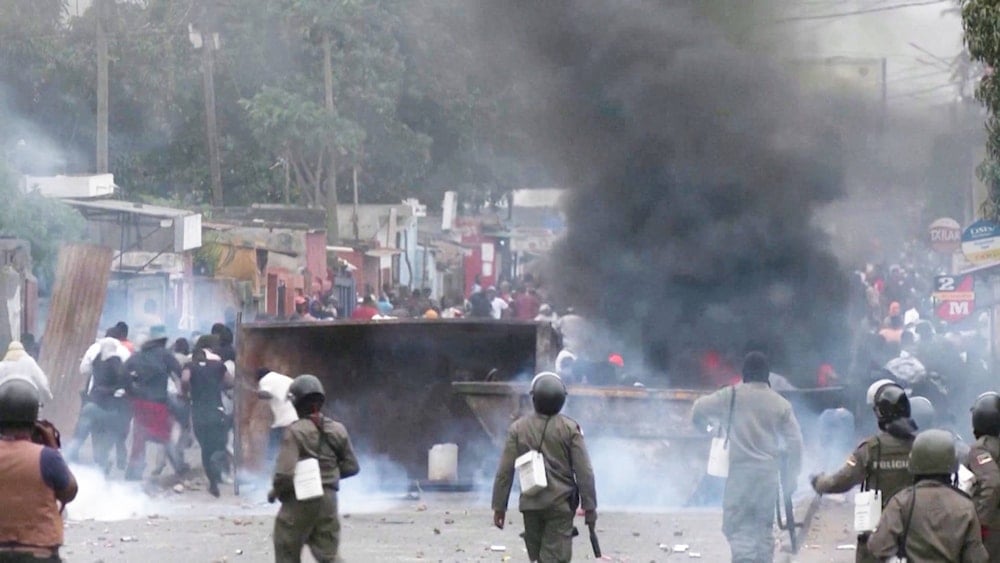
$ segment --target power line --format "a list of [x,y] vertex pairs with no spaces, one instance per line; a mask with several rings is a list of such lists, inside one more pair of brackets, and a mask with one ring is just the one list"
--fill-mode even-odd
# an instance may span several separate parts
[[858,15],[862,15],[872,13],[892,11],[914,7],[926,6],[944,3],[950,0],[924,0],[878,7],[867,8],[835,13],[822,14],[803,16],[792,16],[776,19],[777,22],[809,21],[835,19]]
[[886,99],[892,99],[916,97],[933,92],[946,88],[953,87],[957,88],[960,85],[953,82],[942,84],[927,88],[898,94],[888,95]]

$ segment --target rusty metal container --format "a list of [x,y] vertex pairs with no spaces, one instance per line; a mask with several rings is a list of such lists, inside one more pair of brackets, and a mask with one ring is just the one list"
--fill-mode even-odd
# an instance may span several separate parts
[[485,458],[495,462],[497,452],[463,398],[452,393],[452,381],[482,381],[489,377],[504,380],[522,376],[529,379],[535,371],[550,367],[558,347],[558,338],[549,324],[532,322],[457,320],[416,320],[354,321],[242,324],[237,330],[238,364],[237,420],[243,465],[250,469],[262,468],[271,415],[266,402],[255,399],[256,369],[264,367],[292,376],[310,372],[320,378],[328,394],[327,413],[346,425],[358,450],[394,461],[413,479],[426,477],[428,448],[437,443],[452,442],[460,447],[459,477],[469,479]]
[[[694,427],[689,420],[692,403],[712,390],[662,389],[639,387],[600,387],[571,385],[563,412],[578,422],[583,430],[603,489],[610,489],[612,501],[624,504],[680,505],[686,503],[704,474],[708,455],[710,436]],[[528,382],[456,382],[451,385],[455,393],[463,397],[497,448],[501,447],[508,427],[513,420],[532,411]],[[844,406],[845,398],[843,388],[780,391],[790,401],[807,436],[813,431],[815,418],[823,409]],[[653,486],[642,486],[635,483],[649,483]]]

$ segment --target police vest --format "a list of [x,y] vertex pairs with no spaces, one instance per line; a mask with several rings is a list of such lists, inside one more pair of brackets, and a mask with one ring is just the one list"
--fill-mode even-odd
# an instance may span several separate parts
[[863,485],[864,489],[876,489],[881,491],[883,508],[896,493],[912,484],[912,477],[909,471],[909,456],[913,441],[894,437],[883,431],[868,440],[868,463],[866,469],[865,481]]
[[63,525],[54,491],[44,482],[41,471],[41,456],[42,446],[23,440],[0,440],[0,544],[17,545],[35,547],[57,547],[63,543]]

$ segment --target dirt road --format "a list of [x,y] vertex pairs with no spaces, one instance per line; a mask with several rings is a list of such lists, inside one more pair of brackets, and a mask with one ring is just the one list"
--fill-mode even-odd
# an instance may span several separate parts
[[[128,519],[113,521],[86,520],[69,522],[63,554],[68,562],[241,562],[272,562],[271,528],[276,507],[264,503],[261,488],[235,497],[227,490],[219,501],[198,490],[185,490],[181,495],[170,492],[137,509]],[[504,531],[491,527],[491,515],[484,494],[424,494],[418,499],[364,496],[346,490],[342,498],[343,558],[349,562],[391,562],[424,561],[455,562],[480,561],[527,561],[519,534],[522,530],[519,514],[513,512]],[[718,510],[635,511],[610,509],[601,511],[598,529],[606,560],[635,563],[698,560],[714,563],[728,561],[728,547],[719,529],[722,515]],[[812,533],[798,556],[778,555],[776,562],[853,562],[854,551],[837,549],[838,545],[852,543],[848,527],[849,506],[824,499]],[[575,561],[594,560],[585,536],[574,542]]]

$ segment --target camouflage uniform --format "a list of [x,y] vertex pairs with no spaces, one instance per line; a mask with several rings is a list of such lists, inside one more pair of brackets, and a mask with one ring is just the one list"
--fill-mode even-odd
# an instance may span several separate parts
[[971,494],[982,530],[982,537],[991,561],[1000,561],[1000,509],[1000,467],[997,462],[1000,457],[1000,438],[992,436],[981,436],[971,447],[966,464],[976,477]]
[[[868,488],[881,491],[883,509],[895,494],[912,483],[912,477],[909,471],[909,455],[914,440],[894,436],[882,430],[878,433],[862,442],[838,471],[830,475],[820,475],[814,482],[815,491],[821,494],[846,492],[858,485],[865,483]],[[879,560],[871,556],[867,547],[868,534],[861,534],[858,538],[856,557],[856,563],[878,563]]]
[[510,427],[494,482],[492,506],[494,511],[505,512],[514,479],[516,458],[532,450],[540,451],[544,457],[548,487],[532,496],[520,495],[519,510],[523,513],[525,528],[524,539],[530,560],[542,563],[569,563],[572,559],[573,520],[578,503],[586,510],[596,510],[596,494],[593,470],[579,425],[569,417],[559,414],[550,416],[534,413],[518,419]]
[[911,487],[905,488],[890,499],[886,506],[876,531],[872,533],[867,542],[871,555],[879,561],[897,555],[899,543],[906,528],[906,555],[908,563],[935,563],[949,561],[964,563],[987,563],[988,556],[981,540],[978,520],[972,501],[962,492],[938,481],[924,480]]
[[[276,563],[299,563],[303,546],[307,544],[318,563],[331,563],[337,560],[340,540],[340,523],[338,518],[337,495],[340,479],[358,474],[359,468],[347,431],[343,425],[326,417],[321,417],[321,424],[314,423],[312,418],[301,418],[287,427],[277,459],[272,489],[282,503],[273,531]],[[321,497],[300,502],[295,497],[293,481],[296,463],[307,458],[318,458],[325,495]]]

